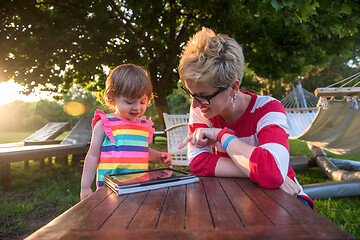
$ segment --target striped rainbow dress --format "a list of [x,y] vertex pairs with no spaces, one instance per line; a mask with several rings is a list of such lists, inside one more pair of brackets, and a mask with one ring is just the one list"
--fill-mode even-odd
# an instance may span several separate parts
[[105,135],[101,150],[100,158],[97,170],[97,187],[99,188],[104,185],[103,180],[103,176],[106,174],[113,174],[131,172],[135,171],[148,170],[149,150],[148,146],[152,139],[155,129],[152,127],[154,123],[150,120],[145,120],[145,117],[134,122],[119,118],[111,114],[106,114],[100,110],[96,110],[93,122],[93,127],[100,118],[104,129]]

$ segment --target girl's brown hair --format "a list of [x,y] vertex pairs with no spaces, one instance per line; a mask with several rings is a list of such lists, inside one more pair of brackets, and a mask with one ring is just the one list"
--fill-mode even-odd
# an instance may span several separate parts
[[131,64],[124,64],[119,66],[112,70],[107,79],[104,94],[105,100],[108,106],[114,106],[113,102],[114,98],[121,96],[127,98],[134,99],[144,97],[144,93],[148,97],[149,101],[153,98],[152,88],[152,84],[146,70],[143,67]]

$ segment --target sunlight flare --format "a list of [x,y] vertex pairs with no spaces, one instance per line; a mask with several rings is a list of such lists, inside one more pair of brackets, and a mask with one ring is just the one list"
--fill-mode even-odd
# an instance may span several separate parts
[[85,110],[85,106],[81,103],[77,102],[69,102],[64,105],[64,110],[68,115],[75,116],[79,116],[84,114],[86,109]]
[[19,100],[20,96],[19,91],[21,91],[21,86],[17,84],[15,84],[13,80],[9,80],[8,82],[4,82],[0,83],[0,105],[6,104],[12,102],[16,100]]

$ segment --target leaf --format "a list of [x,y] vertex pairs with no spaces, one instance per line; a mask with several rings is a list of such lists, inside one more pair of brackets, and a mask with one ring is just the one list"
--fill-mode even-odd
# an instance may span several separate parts
[[327,10],[331,8],[332,4],[332,2],[328,0],[319,0],[319,6],[321,9],[326,11]]
[[272,0],[271,3],[271,5],[275,8],[276,12],[284,7],[284,3],[283,2],[279,2],[276,0]]
[[344,3],[345,4],[342,4],[341,8],[340,13],[344,13],[348,15],[350,15],[352,11],[351,7],[348,5]]
[[283,3],[283,5],[291,8],[294,6],[294,1],[292,0],[284,0]]

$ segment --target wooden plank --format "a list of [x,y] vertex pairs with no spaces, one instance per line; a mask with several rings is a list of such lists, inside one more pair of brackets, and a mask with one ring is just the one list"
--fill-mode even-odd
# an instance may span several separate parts
[[[284,208],[298,220],[301,224],[305,225],[309,228],[313,229],[317,231],[323,231],[323,235],[333,236],[336,238],[340,238],[352,236],[346,232],[338,226],[327,219],[323,216],[317,213],[301,202],[297,200],[298,201],[293,201],[293,197],[282,191],[281,192],[277,192],[267,189],[262,190],[273,199],[280,205]],[[322,226],[320,229],[316,226]]]
[[38,130],[30,136],[25,139],[24,138],[24,142],[35,142],[40,141],[52,140],[59,136],[60,135],[70,127],[70,124],[67,122],[50,122]]
[[127,229],[136,230],[142,229],[147,230],[154,230],[158,221],[165,199],[167,194],[168,188],[163,188],[151,191],[150,191],[146,198],[141,205],[137,213],[129,225]]
[[53,156],[59,154],[67,155],[68,154],[87,152],[89,146],[87,145],[85,146],[81,144],[57,144],[59,145],[53,144],[55,145],[48,145],[28,146],[12,148],[0,148],[0,160],[6,159],[10,161],[17,161],[30,160],[44,157]]
[[[67,122],[50,122],[44,126],[25,139],[23,141],[19,142],[0,144],[0,148],[7,147],[16,147],[29,145],[42,144],[40,145],[47,144],[53,144],[55,143],[53,139],[60,135],[66,130],[69,128],[70,124]],[[61,142],[56,140],[56,144]]]
[[327,222],[319,224],[317,224],[309,225],[309,229],[310,229],[320,235],[321,233],[321,237],[324,239],[351,239],[355,240],[356,238],[340,228],[336,225],[331,223],[332,222],[327,221]]
[[185,227],[185,205],[186,185],[179,185],[181,186],[170,187],[167,194],[164,204],[156,229],[160,231],[168,229],[177,230],[183,230]]
[[304,204],[298,200],[297,201],[293,201],[294,197],[291,196],[283,191],[274,191],[270,189],[261,189],[276,202],[281,206],[284,208],[292,215],[301,223],[312,224],[317,224],[327,222],[326,218],[325,218],[318,214],[314,214],[314,211]]
[[231,230],[235,228],[244,228],[243,224],[234,209],[224,191],[220,185],[217,179],[212,177],[204,177],[202,179],[206,193],[206,196],[209,204],[212,217],[214,223],[215,229],[222,230],[222,231]]
[[319,88],[315,89],[315,95],[319,97],[324,97],[341,96],[350,96],[359,95],[360,93],[360,87],[344,87],[342,88]]
[[[356,239],[313,211],[297,200],[278,189],[273,190],[263,189],[246,179],[216,178],[209,178],[203,177],[200,183],[161,189],[146,192],[124,195],[119,197],[105,186],[27,238],[29,239],[144,239],[210,239],[306,239]],[[260,224],[255,222],[256,215],[267,215],[275,225],[264,222]],[[202,215],[205,222],[198,228],[188,226],[200,223]],[[184,216],[186,216],[186,227],[184,230]],[[254,218],[246,215],[252,213]],[[241,227],[244,222],[245,228]],[[286,225],[285,221],[289,221]]]
[[90,211],[96,207],[110,195],[114,193],[106,187],[104,187],[94,192],[92,195],[81,201],[71,208],[59,216],[49,223],[32,234],[26,239],[36,239],[34,240],[43,239],[60,239],[68,231],[72,228],[73,224],[80,220],[84,216]]
[[308,112],[317,111],[320,109],[316,107],[316,108],[314,107],[312,108],[285,108],[285,112]]
[[209,206],[206,198],[206,194],[203,185],[202,178],[199,183],[189,184],[187,186],[186,214],[186,224],[185,229],[192,231],[197,230],[206,231],[214,228]]
[[229,239],[249,239],[253,240],[260,239],[275,239],[286,240],[291,239],[295,240],[300,239],[343,239],[354,239],[353,237],[337,238],[336,235],[334,237],[330,236],[324,236],[321,229],[323,225],[319,226],[320,231],[316,232],[311,229],[307,229],[302,226],[293,225],[285,228],[281,226],[268,227],[252,228],[250,230],[242,229],[235,231],[220,231],[216,230],[202,231],[172,230],[170,229],[161,231],[149,230],[118,230],[114,229],[107,231],[68,231],[62,238],[68,240],[85,239],[89,240],[106,239],[118,239],[137,240],[141,239],[154,240],[166,240],[170,239],[174,240],[193,239],[199,240],[204,239],[210,240]]
[[218,178],[222,186],[236,211],[240,216],[243,223],[248,229],[248,227],[269,226],[273,226],[269,219],[267,217],[239,186],[234,180],[233,178]]
[[4,160],[0,162],[1,166],[1,171],[2,187],[4,191],[8,190],[10,188],[11,184],[11,175],[10,162],[8,160],[4,159]]
[[24,141],[24,146],[28,146],[41,145],[56,144],[60,144],[61,142],[61,140],[45,140],[43,141]]
[[[261,190],[260,187],[251,182],[247,179],[236,179],[236,181],[242,189],[246,192],[249,197],[269,219],[273,224],[278,225],[294,225],[298,224],[298,221],[283,208]],[[273,189],[272,191],[278,192],[283,190],[277,189]]]
[[[123,195],[119,196],[114,193],[112,193],[105,199],[101,202],[94,208],[90,210],[89,210],[79,219],[75,222],[73,224],[71,228],[73,229],[80,230],[98,230],[113,213],[122,202],[126,199],[126,195]],[[124,215],[129,213],[125,211],[121,213]],[[117,225],[113,225],[114,228]]]
[[133,218],[134,217],[146,196],[147,196],[148,192],[142,192],[138,193],[125,195],[116,196],[119,200],[123,200],[115,211],[110,217],[100,228],[101,230],[105,230],[107,231],[113,229],[126,229]]

